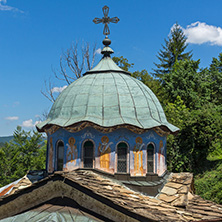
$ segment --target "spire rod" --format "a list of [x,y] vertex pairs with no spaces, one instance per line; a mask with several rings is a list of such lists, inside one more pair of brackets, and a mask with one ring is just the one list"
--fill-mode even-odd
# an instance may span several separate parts
[[108,25],[110,22],[113,23],[117,23],[119,22],[119,18],[117,17],[110,18],[108,15],[109,11],[109,7],[107,6],[105,6],[102,8],[104,16],[103,18],[94,18],[93,22],[96,24],[102,23],[106,26],[104,26],[103,34],[107,36],[111,33],[110,32]]

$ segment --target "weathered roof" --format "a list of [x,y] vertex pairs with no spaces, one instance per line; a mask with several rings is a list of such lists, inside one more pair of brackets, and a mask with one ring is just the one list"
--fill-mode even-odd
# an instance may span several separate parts
[[[107,56],[103,57],[99,63],[92,69],[86,72],[84,75],[96,73],[109,72],[115,72],[122,73],[130,75],[130,73],[124,70],[117,66],[115,62],[113,61],[111,57]],[[112,49],[108,47],[104,47],[103,51],[107,51]]]
[[33,182],[39,181],[39,180],[44,178],[47,175],[46,170],[30,170],[25,176],[11,183],[0,188],[0,197],[6,195],[10,195],[21,189],[23,189],[32,185]]
[[62,127],[67,127],[80,122],[88,121],[103,127],[112,127],[118,125],[132,125],[142,129],[149,129],[155,127],[165,126],[171,132],[175,132],[179,130],[178,128],[167,122],[167,120],[162,107],[156,96],[154,94],[145,84],[129,75],[129,73],[119,68],[109,56],[104,56],[97,66],[93,69],[67,87],[59,96],[52,107],[47,120],[37,125],[37,129],[44,132],[44,128],[51,125],[56,125]]
[[188,202],[188,199],[193,197],[193,189],[194,191],[193,182],[193,175],[190,173],[183,173],[175,174],[176,173],[169,175],[168,181],[160,192],[157,198],[173,206],[182,207],[183,207],[187,206]]
[[24,177],[13,182],[5,186],[0,188],[0,197],[6,195],[10,195],[17,191],[17,190],[22,189],[31,185],[33,183],[27,178],[29,177],[25,176]]
[[[89,208],[94,212],[102,215],[112,221],[184,221],[213,220],[222,220],[222,206],[209,201],[204,200],[199,196],[192,194],[192,174],[187,173],[177,174],[171,174],[169,180],[163,188],[160,195],[156,198],[152,198],[140,193],[129,189],[118,181],[109,179],[94,172],[82,170],[78,170],[73,172],[63,173],[65,172],[57,173],[34,184],[28,188],[20,190],[13,194],[0,199],[0,218],[26,211],[51,199],[49,198],[64,197],[71,198],[84,208]],[[163,193],[170,198],[163,198]],[[5,209],[9,210],[6,213]]]
[[10,222],[14,221],[23,222],[34,222],[39,221],[68,222],[100,222],[105,221],[98,218],[97,218],[84,211],[84,209],[79,208],[79,206],[74,202],[72,202],[72,206],[67,205],[63,206],[65,201],[70,201],[65,198],[56,198],[40,206],[30,210],[18,215],[1,220],[1,222]]

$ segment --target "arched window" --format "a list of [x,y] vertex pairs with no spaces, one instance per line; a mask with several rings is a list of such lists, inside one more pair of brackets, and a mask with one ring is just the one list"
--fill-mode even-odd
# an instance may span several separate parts
[[94,145],[92,141],[86,141],[83,146],[83,167],[86,168],[93,168],[94,150]]
[[154,169],[154,148],[153,144],[148,144],[147,149],[147,170],[148,174],[150,172],[155,172],[153,171]]
[[117,172],[123,173],[127,173],[127,153],[128,147],[126,143],[124,142],[122,142],[118,144],[117,149]]
[[60,140],[57,144],[57,165],[56,169],[57,171],[61,171],[63,170],[63,166],[64,152],[64,143],[61,141]]

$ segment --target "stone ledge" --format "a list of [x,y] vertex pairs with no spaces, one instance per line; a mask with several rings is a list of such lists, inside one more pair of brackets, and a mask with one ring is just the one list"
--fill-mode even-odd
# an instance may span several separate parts
[[184,209],[187,205],[189,200],[193,198],[193,195],[188,191],[191,190],[192,192],[193,174],[189,173],[171,173],[166,184],[164,186],[160,192],[158,199],[159,199],[173,206],[178,207],[184,207]]

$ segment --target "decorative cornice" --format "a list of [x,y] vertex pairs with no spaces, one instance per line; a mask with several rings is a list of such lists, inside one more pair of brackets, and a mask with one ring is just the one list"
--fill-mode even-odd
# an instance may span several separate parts
[[[102,127],[98,125],[91,122],[82,122],[71,126],[65,127],[63,129],[67,130],[68,132],[75,133],[80,131],[88,127],[91,127],[102,133],[110,133],[118,129],[123,128],[127,129],[133,132],[133,133],[140,134],[144,133],[148,131],[153,130],[161,137],[166,136],[170,134],[170,132],[164,130],[159,127],[155,127],[150,129],[141,129],[137,127],[130,125],[125,124],[123,125],[119,125],[112,127]],[[54,133],[59,129],[62,128],[56,125],[54,125],[44,131],[48,134],[46,135],[50,135]]]

